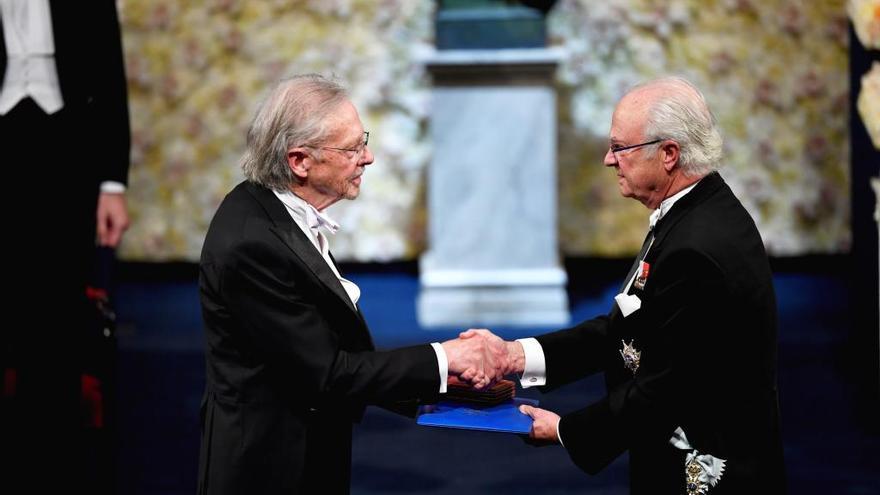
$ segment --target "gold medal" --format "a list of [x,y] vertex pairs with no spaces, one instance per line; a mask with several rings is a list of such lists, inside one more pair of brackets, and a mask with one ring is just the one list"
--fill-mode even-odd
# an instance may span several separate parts
[[686,465],[686,486],[688,495],[706,495],[708,488],[707,483],[701,480],[701,476],[703,479],[704,469],[695,459]]

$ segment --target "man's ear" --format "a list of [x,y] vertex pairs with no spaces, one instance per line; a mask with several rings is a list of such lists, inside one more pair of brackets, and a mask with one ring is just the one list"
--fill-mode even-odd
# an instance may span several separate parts
[[665,170],[669,173],[677,166],[680,158],[680,146],[676,141],[668,140],[662,143],[660,148],[661,154],[661,158]]
[[294,176],[302,180],[308,176],[308,172],[312,164],[313,159],[306,149],[301,147],[288,149],[287,157],[288,165]]

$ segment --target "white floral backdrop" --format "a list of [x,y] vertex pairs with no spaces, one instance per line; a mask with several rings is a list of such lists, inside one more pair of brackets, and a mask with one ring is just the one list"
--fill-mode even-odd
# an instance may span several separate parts
[[[368,169],[360,199],[332,206],[330,212],[344,228],[332,241],[337,258],[362,261],[413,259],[425,248],[425,172],[432,150],[427,135],[430,83],[419,60],[432,49],[434,2],[429,0],[264,0],[256,3],[227,0],[120,0],[130,91],[133,138],[133,158],[129,194],[133,224],[120,253],[125,260],[196,260],[209,220],[222,196],[242,178],[237,166],[248,120],[267,87],[285,74],[316,72],[335,75],[349,87],[371,137],[376,163]],[[549,43],[564,47],[567,54],[558,72],[559,101],[560,247],[564,255],[624,256],[636,251],[643,235],[646,212],[639,204],[619,197],[615,183],[601,164],[614,102],[630,84],[665,73],[683,74],[703,89],[722,125],[726,140],[726,178],[754,216],[771,253],[779,255],[849,251],[848,34],[846,3],[842,0],[604,0],[560,0],[548,18]]]
[[[875,148],[880,149],[880,63],[875,61],[869,71],[861,77],[861,90],[857,98],[857,109]],[[868,50],[880,50],[880,0],[849,0],[847,7],[859,42]]]
[[[617,255],[621,246],[637,247],[643,236],[645,211],[641,204],[620,198],[601,162],[613,103],[632,82],[669,72],[683,75],[703,89],[720,122],[725,139],[725,177],[757,221],[769,251],[777,255],[846,251],[849,247],[848,119],[847,22],[843,1],[808,2],[729,0],[713,1],[583,0],[560,2],[550,20],[553,37],[572,54],[559,74],[561,93],[569,103],[561,140],[562,238],[567,251]],[[621,223],[637,225],[627,231],[617,227]]]

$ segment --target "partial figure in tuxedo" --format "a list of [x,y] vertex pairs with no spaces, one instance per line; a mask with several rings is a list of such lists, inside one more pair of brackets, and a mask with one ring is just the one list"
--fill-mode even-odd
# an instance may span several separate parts
[[326,214],[326,208],[342,199],[355,199],[359,193],[363,174],[374,158],[357,111],[340,85],[319,75],[303,75],[279,82],[257,111],[247,135],[247,148],[241,162],[246,180],[227,194],[210,224],[200,260],[200,295],[207,342],[207,383],[201,409],[202,436],[199,481],[199,494],[240,494],[349,493],[352,430],[369,403],[412,415],[418,403],[435,401],[445,390],[449,373],[482,388],[508,369],[503,348],[494,354],[481,339],[458,340],[377,352],[358,304],[361,290],[341,274],[329,249],[328,236],[341,227]]
[[[39,481],[40,491],[50,492],[53,481],[63,485],[65,491],[75,490],[78,468],[73,463],[83,458],[77,438],[82,422],[80,410],[80,376],[83,335],[94,318],[84,291],[95,260],[96,242],[115,248],[129,222],[124,199],[129,163],[129,125],[126,83],[118,19],[114,0],[75,2],[64,0],[0,0],[0,144],[0,152],[8,188],[22,189],[18,195],[7,192],[3,210],[7,213],[5,259],[10,266],[4,275],[7,286],[7,317],[19,322],[3,331],[2,360],[9,382],[16,385],[4,394],[2,449],[13,457],[0,468],[9,470],[10,476],[0,476],[0,483],[15,478]],[[58,476],[45,477],[46,466],[61,470]],[[62,474],[66,468],[73,472],[69,478]],[[45,476],[28,478],[36,472]]]
[[[716,170],[721,166],[722,140],[716,121],[699,90],[682,78],[666,77],[636,86],[621,99],[613,114],[609,147],[603,163],[614,172],[622,196],[635,199],[651,210],[649,235],[609,313],[557,332],[506,343],[512,372],[522,373],[522,385],[549,390],[597,372],[604,372],[608,395],[585,408],[562,415],[527,405],[521,409],[534,419],[530,438],[537,444],[562,444],[579,468],[595,474],[624,452],[629,451],[631,494],[708,494],[784,493],[785,485],[779,422],[776,367],[777,311],[771,273],[762,240],[751,217]],[[501,348],[501,340],[484,330],[471,330],[462,337],[482,338]]]

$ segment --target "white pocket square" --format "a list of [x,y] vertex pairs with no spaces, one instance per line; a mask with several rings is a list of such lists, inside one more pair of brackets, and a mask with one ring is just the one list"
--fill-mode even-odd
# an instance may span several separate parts
[[629,294],[620,293],[614,298],[624,317],[626,317],[641,308],[641,301],[638,296]]

